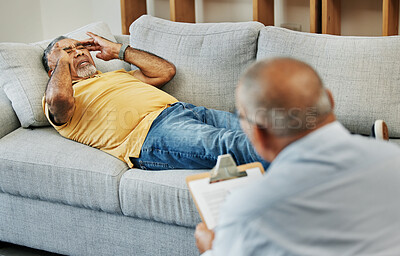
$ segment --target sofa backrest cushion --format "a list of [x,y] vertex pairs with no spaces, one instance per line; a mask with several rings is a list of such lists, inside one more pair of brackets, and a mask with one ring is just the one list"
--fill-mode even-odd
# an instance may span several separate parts
[[20,124],[14,110],[13,109],[11,103],[7,97],[2,89],[0,87],[0,139],[6,135],[20,127]]
[[[44,50],[51,41],[51,40],[44,41],[30,44],[16,43],[0,43],[0,85],[12,103],[12,105],[23,127],[36,126],[45,126],[49,124],[43,112],[41,104],[46,87],[49,78],[42,64],[41,60]],[[87,38],[86,32],[90,31],[115,42],[115,39],[106,23],[98,22],[83,27],[69,33],[65,34],[65,36],[79,40]],[[120,69],[124,67],[123,62],[116,60],[106,62],[96,58],[94,53],[92,53],[96,66],[100,71],[105,72]]]
[[335,101],[335,112],[339,120],[352,132],[362,134],[370,134],[371,127],[376,119],[384,119],[388,124],[391,137],[400,137],[400,36],[386,37],[351,37],[326,35],[297,32],[275,27],[266,27],[261,30],[258,45],[257,60],[279,56],[292,57],[304,61],[317,70],[325,85],[332,91]]
[[130,27],[131,47],[151,52],[173,63],[177,69],[176,76],[162,89],[174,96],[179,100],[205,107],[228,111],[234,111],[234,91],[240,75],[249,64],[255,61],[258,34],[260,29],[264,27],[261,23],[255,22],[225,23],[192,24],[173,22],[145,15],[136,20]]

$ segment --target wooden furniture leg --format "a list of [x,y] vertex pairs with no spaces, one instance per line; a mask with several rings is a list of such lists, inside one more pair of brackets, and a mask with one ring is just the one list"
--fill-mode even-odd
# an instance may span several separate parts
[[253,19],[254,21],[258,21],[262,23],[267,26],[273,26],[274,24],[274,0],[253,0]]
[[173,21],[182,22],[186,22],[195,23],[195,4],[194,0],[170,0],[170,19]]
[[341,0],[322,0],[322,33],[325,34],[329,34],[340,35],[341,31]]
[[322,31],[322,21],[321,17],[322,5],[321,0],[310,0],[310,32],[313,33],[321,33]]
[[398,35],[399,15],[399,0],[383,0],[383,4],[382,8],[383,12],[383,24],[382,28],[383,36]]
[[129,34],[129,27],[133,21],[134,21],[141,16],[147,13],[147,11],[146,0],[121,0],[121,18],[122,30],[122,34],[127,35]]

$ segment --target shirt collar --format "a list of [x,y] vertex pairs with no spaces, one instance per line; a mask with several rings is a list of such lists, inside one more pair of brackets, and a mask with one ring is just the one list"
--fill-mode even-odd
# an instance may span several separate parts
[[283,149],[273,161],[272,164],[274,165],[278,164],[283,161],[287,161],[298,157],[300,153],[305,152],[310,152],[320,145],[328,143],[332,141],[337,140],[337,138],[342,138],[346,136],[350,136],[350,132],[338,121],[334,121],[334,122],[327,124],[305,136],[293,142]]
[[91,78],[98,77],[98,75],[102,74],[102,72],[98,70],[97,70],[95,74],[87,78],[83,78],[78,80],[72,81],[72,85],[73,85],[84,80],[90,79]]

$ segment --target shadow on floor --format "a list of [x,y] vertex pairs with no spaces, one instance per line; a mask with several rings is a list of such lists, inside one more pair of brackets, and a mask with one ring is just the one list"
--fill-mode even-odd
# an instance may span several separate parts
[[61,256],[63,255],[48,252],[34,249],[22,246],[16,245],[13,244],[0,242],[0,256]]

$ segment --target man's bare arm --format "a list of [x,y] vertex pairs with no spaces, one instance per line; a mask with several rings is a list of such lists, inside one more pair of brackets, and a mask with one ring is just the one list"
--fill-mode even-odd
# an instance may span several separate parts
[[[139,69],[134,72],[134,76],[144,82],[157,87],[161,87],[173,78],[176,72],[176,69],[174,65],[166,60],[155,55],[144,51],[128,47],[125,52],[124,60],[129,63],[138,67]],[[89,32],[87,34],[92,38],[81,42],[91,51],[101,51],[96,56],[104,60],[118,59],[118,55],[122,45],[113,42]]]
[[125,52],[124,60],[140,68],[134,72],[134,76],[141,80],[145,82],[153,85],[157,87],[161,87],[173,78],[176,72],[175,66],[171,63],[165,60],[150,53],[132,48],[128,47]]
[[[57,49],[57,44],[54,51],[60,51],[54,56],[58,59],[47,86],[46,93],[46,102],[51,116],[56,125],[60,125],[65,124],[71,117],[73,115],[75,102],[73,95],[72,82],[69,63],[68,58],[69,58],[68,54],[61,49]],[[54,60],[48,60],[51,61],[56,61]]]

